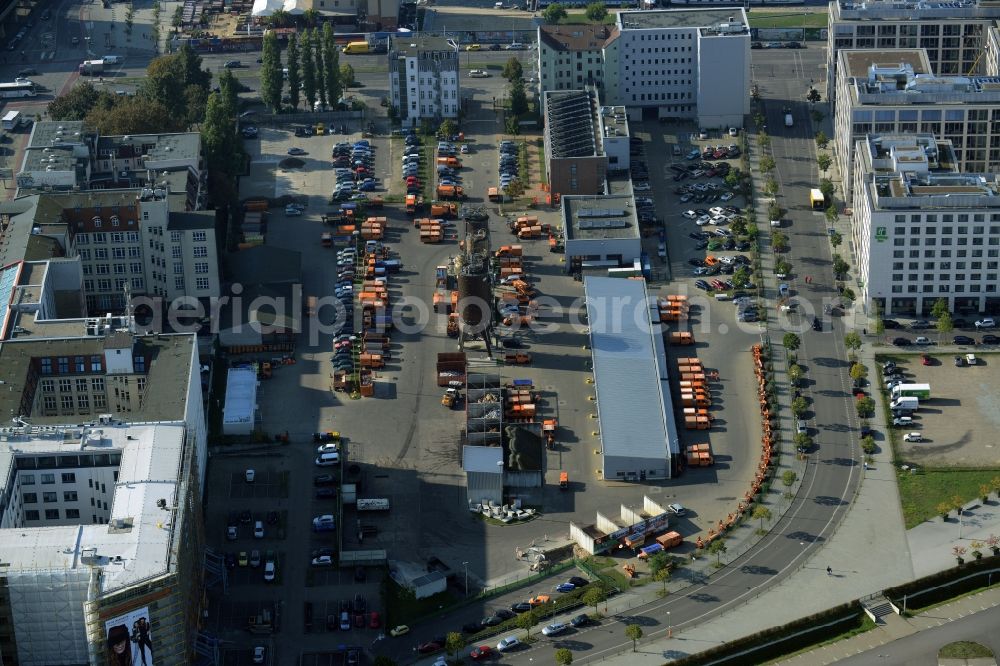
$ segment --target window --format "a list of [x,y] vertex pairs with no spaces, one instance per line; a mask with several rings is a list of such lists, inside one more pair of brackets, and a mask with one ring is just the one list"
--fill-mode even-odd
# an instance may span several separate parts
[[75,483],[75,473],[64,473],[61,475],[62,483]]
[[89,234],[85,233],[81,233],[76,235],[75,239],[77,245],[86,245],[90,243],[90,239]]
[[43,393],[55,393],[55,385],[53,380],[41,380],[41,389]]
[[210,282],[208,278],[196,278],[196,289],[201,290],[207,290],[210,286]]
[[112,232],[110,235],[111,239],[111,243],[115,244],[119,244],[124,243],[124,234],[121,232]]
[[22,498],[23,503],[37,503],[37,493],[23,493]]
[[78,509],[66,509],[66,519],[79,519],[80,514]]
[[195,246],[193,249],[193,256],[197,258],[207,257],[207,247],[203,246]]
[[46,492],[42,494],[43,496],[43,502],[48,503],[54,503],[58,501],[58,497],[56,492]]
[[56,409],[56,400],[55,396],[43,396],[43,409],[51,411]]
[[133,360],[136,372],[145,372],[145,356],[135,356]]
[[62,395],[61,398],[61,403],[63,411],[71,411],[73,408],[73,395]]
[[175,244],[172,248],[172,258],[176,259],[180,259],[182,256],[182,248]]
[[51,484],[55,484],[55,475],[47,473],[41,475],[41,483],[44,485]]
[[108,252],[106,248],[97,248],[94,252],[95,259],[102,260],[108,258]]
[[41,358],[41,372],[44,376],[44,374],[52,374],[52,358]]
[[77,492],[73,491],[64,491],[63,496],[63,500],[66,502],[74,502],[78,500]]
[[179,290],[183,290],[184,288],[184,278],[182,277],[176,277],[175,280],[175,288]]
[[59,379],[59,389],[61,393],[67,393],[72,391],[72,380],[68,379]]
[[35,485],[35,476],[32,474],[21,474],[19,478],[20,478],[21,485]]
[[194,242],[204,242],[207,240],[207,236],[206,232],[202,231],[197,231],[192,233],[192,238]]
[[209,267],[208,263],[202,262],[195,262],[195,274],[208,274],[209,270]]
[[26,521],[36,521],[40,519],[39,515],[39,511],[35,510],[27,510],[24,515]]
[[45,518],[48,520],[58,520],[60,516],[60,513],[58,509],[49,509],[45,511]]
[[107,234],[102,232],[94,233],[94,237],[93,239],[95,244],[106,244],[107,240]]

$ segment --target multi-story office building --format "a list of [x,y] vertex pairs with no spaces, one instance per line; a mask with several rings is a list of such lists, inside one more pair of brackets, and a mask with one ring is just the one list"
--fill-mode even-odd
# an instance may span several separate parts
[[434,36],[411,35],[391,38],[389,49],[389,85],[391,102],[405,126],[415,126],[424,120],[435,121],[445,118],[457,118],[461,102],[460,97],[458,58],[458,46],[454,41]]
[[601,106],[596,89],[591,88],[586,90],[550,91],[543,94],[543,106],[545,114],[544,146],[551,191],[560,195],[575,194],[595,195],[605,193],[607,173],[627,171],[630,165],[630,149],[628,125],[625,107]]
[[606,104],[655,108],[660,119],[694,119],[702,127],[741,127],[750,109],[750,37],[745,11],[740,7],[722,9],[702,9],[623,11],[618,14],[618,35],[607,42],[604,48],[605,68],[601,98]]
[[861,301],[870,313],[874,301],[885,316],[900,313],[926,316],[937,299],[946,298],[950,311],[962,313],[995,312],[1000,310],[1000,296],[997,291],[1000,274],[1000,183],[995,173],[964,173],[956,170],[950,143],[928,135],[872,135],[858,142],[855,151],[852,239],[861,290]]
[[87,129],[83,121],[42,121],[34,124],[16,179],[20,195],[49,191],[62,191],[96,189],[146,188],[166,192],[171,211],[202,210],[207,194],[207,173],[203,168],[201,154],[201,138],[199,133],[182,133],[100,136]]
[[828,53],[828,96],[838,93],[833,85],[839,75],[836,70],[839,65],[837,53],[844,49],[926,49],[932,72],[938,75],[967,75],[979,73],[995,73],[986,68],[988,59],[982,56],[987,45],[987,34],[996,19],[1000,18],[1000,5],[989,0],[960,0],[956,2],[932,2],[925,0],[834,0],[829,3]]
[[[0,350],[0,374],[7,389],[0,398],[0,411],[8,420],[0,432],[6,444],[0,454],[0,620],[0,661],[25,666],[112,664],[113,647],[124,642],[135,664],[146,663],[182,665],[195,662],[205,566],[202,550],[201,504],[206,460],[206,433],[195,335],[135,336],[126,328],[83,337],[5,342]],[[225,568],[212,565],[224,577]]]
[[1000,170],[1000,77],[949,77],[932,75],[924,49],[887,51],[873,50],[842,50],[838,55],[837,82],[838,94],[835,109],[835,136],[838,165],[844,177],[845,188],[853,182],[852,170],[855,163],[854,143],[869,134],[927,133],[952,142],[958,171],[974,173]]
[[[146,190],[91,190],[84,192],[25,195],[0,205],[0,218],[5,224],[0,236],[7,244],[1,256],[5,265],[22,260],[42,260],[45,255],[79,261],[82,284],[75,285],[85,293],[86,311],[99,314],[124,311],[126,289],[133,296],[145,295],[158,296],[170,301],[183,297],[205,299],[220,295],[214,212],[170,212],[167,198]],[[44,244],[44,248],[31,252],[30,247]]]
[[617,37],[617,29],[604,25],[544,25],[537,28],[539,91],[580,90],[587,86],[603,86],[604,62],[603,49],[608,41]]

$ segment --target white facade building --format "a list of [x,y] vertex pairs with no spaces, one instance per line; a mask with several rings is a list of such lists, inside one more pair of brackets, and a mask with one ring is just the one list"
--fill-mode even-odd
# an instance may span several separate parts
[[1000,184],[996,174],[961,173],[955,170],[950,143],[927,135],[873,135],[857,143],[854,173],[852,239],[862,290],[861,299],[868,313],[876,300],[883,316],[902,313],[926,316],[939,297],[947,300],[950,311],[965,314],[997,311],[1000,307],[997,287],[1000,276]]
[[600,196],[566,195],[561,197],[565,243],[566,269],[570,270],[578,262],[584,267],[629,267],[641,258],[642,246],[639,227],[632,196],[630,191],[614,192],[624,184],[610,180],[611,194]]
[[583,89],[589,86],[602,86],[604,73],[604,47],[611,40],[617,37],[618,31],[609,25],[544,25],[537,28],[539,87],[541,93],[553,91]]
[[391,38],[389,50],[389,84],[391,103],[398,112],[404,126],[415,126],[424,120],[435,121],[446,118],[457,118],[461,102],[459,78],[458,45],[441,37],[410,35]]
[[837,85],[838,90],[834,121],[837,160],[846,186],[853,183],[854,145],[869,134],[906,134],[927,133],[952,142],[957,171],[975,173],[1000,170],[1000,78],[990,77],[935,76],[930,71],[930,64],[923,49],[890,51],[870,50],[843,50],[838,54]]
[[724,9],[625,11],[618,13],[618,37],[609,41],[604,48],[605,68],[602,101],[606,104],[656,108],[660,118],[695,119],[701,127],[742,127],[745,115],[750,112],[750,36],[745,11],[739,7]]

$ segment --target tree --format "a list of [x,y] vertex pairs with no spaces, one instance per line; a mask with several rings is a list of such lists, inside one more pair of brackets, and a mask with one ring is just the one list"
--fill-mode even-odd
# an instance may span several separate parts
[[875,453],[877,447],[876,446],[874,438],[869,434],[861,439],[861,447],[863,452],[867,455],[871,455]]
[[872,312],[871,316],[872,322],[872,329],[875,336],[880,336],[884,333],[885,329],[884,321],[882,316],[878,301],[872,300]]
[[125,31],[127,40],[130,40],[133,29],[134,21],[134,8],[132,3],[130,2],[126,10],[125,17]]
[[201,126],[202,139],[209,169],[222,173],[229,177],[234,177],[242,168],[242,147],[237,137],[235,116],[230,110],[229,105],[220,93],[214,93],[209,97],[204,121]]
[[317,98],[317,87],[316,78],[317,74],[311,35],[310,31],[303,31],[300,44],[302,76],[302,88],[308,111],[312,111],[315,107],[315,103]]
[[955,328],[950,313],[946,312],[937,319],[935,325],[940,337],[949,333]]
[[708,548],[708,552],[717,556],[716,566],[721,566],[721,555],[728,551],[723,538],[719,537],[712,541]]
[[821,95],[816,89],[811,87],[807,95],[807,101],[814,104],[821,101]]
[[859,417],[864,418],[872,416],[874,414],[875,404],[873,400],[869,397],[862,397],[856,400],[856,410]]
[[220,77],[219,86],[219,92],[225,106],[225,110],[228,116],[235,119],[238,111],[238,95],[241,85],[231,70],[226,69]]
[[742,185],[743,175],[739,169],[731,169],[724,178],[725,184],[732,189],[737,189]]
[[325,64],[324,51],[319,31],[313,27],[310,41],[314,50],[313,58],[314,58],[316,73],[317,99],[320,105],[324,109],[332,105],[327,95],[326,87]]
[[825,116],[822,111],[820,111],[817,109],[812,109],[810,113],[811,118],[814,124],[819,124],[823,120]]
[[289,27],[293,24],[294,20],[290,13],[283,9],[278,9],[273,12],[269,19],[269,25],[273,28],[278,28]]
[[946,298],[938,298],[932,307],[930,314],[932,318],[937,319],[950,312],[949,311],[948,304]]
[[756,505],[752,514],[752,518],[760,520],[760,529],[763,530],[763,523],[765,520],[770,521],[772,517],[772,513],[770,509],[763,505],[759,504]]
[[171,25],[174,30],[178,29],[182,26],[183,20],[183,8],[180,4],[176,8],[171,20]]
[[598,610],[598,606],[606,601],[608,597],[606,589],[600,584],[592,583],[581,597],[581,601],[585,604],[594,608],[595,614]]
[[825,175],[827,171],[832,164],[832,158],[828,153],[823,153],[817,156],[817,164],[819,168]]
[[643,632],[641,626],[637,624],[628,624],[625,629],[625,636],[633,641],[633,652],[636,652],[637,641],[641,639],[643,635]]
[[655,573],[665,568],[669,568],[670,564],[670,557],[666,552],[661,551],[648,558],[648,565],[651,572]]
[[790,351],[795,351],[800,347],[801,341],[800,337],[797,334],[790,332],[784,334],[782,341],[783,346]]
[[943,519],[947,519],[950,513],[952,506],[947,502],[940,502],[936,507],[938,512],[942,517]]
[[528,103],[523,81],[519,78],[512,81],[509,85],[510,111],[513,116],[520,116],[528,112]]
[[766,181],[763,189],[765,194],[770,197],[776,196],[779,190],[779,185],[777,181],[772,177],[768,177]]
[[654,572],[652,575],[653,580],[657,582],[661,582],[663,586],[662,592],[666,595],[666,587],[671,577],[671,573],[669,568],[664,567]]
[[98,103],[103,97],[112,103],[110,94],[99,90],[90,82],[86,81],[73,87],[66,93],[56,98],[49,104],[48,111],[50,119],[58,121],[74,121],[83,120],[87,115]]
[[350,64],[346,63],[340,66],[340,82],[342,89],[345,89],[356,85],[356,77],[354,68]]
[[776,231],[771,233],[771,241],[773,249],[778,252],[785,252],[788,248],[788,237],[780,232]]
[[446,636],[445,649],[450,658],[451,657],[465,646],[465,640],[460,632],[450,632]]
[[183,130],[184,124],[171,117],[166,108],[158,102],[147,100],[132,96],[123,98],[117,101],[111,107],[97,106],[88,113],[85,120],[87,127],[103,135],[150,134]]
[[822,178],[819,184],[819,188],[826,201],[833,203],[835,189],[832,181],[827,178]]
[[809,403],[805,397],[800,396],[794,399],[791,404],[791,410],[795,417],[799,418],[807,412],[809,407]]
[[177,53],[159,57],[150,62],[147,68],[146,76],[139,88],[139,96],[158,102],[163,105],[178,122],[187,125],[201,122],[205,114],[205,107],[210,89],[212,76],[211,72],[202,68],[202,59],[186,43]]
[[802,378],[804,374],[802,367],[796,364],[792,364],[788,369],[787,373],[792,386],[797,386],[798,383]]
[[510,82],[512,83],[516,80],[523,79],[523,68],[519,60],[515,57],[510,57],[502,69],[502,76]]
[[826,148],[829,142],[829,139],[822,130],[816,132],[815,137],[815,141],[818,147],[822,149]]
[[293,109],[297,110],[300,103],[301,83],[302,83],[299,56],[299,49],[297,36],[293,34],[289,39],[289,45],[287,51],[287,55],[289,94],[290,103]]
[[747,222],[745,218],[740,215],[733,220],[730,226],[730,230],[737,236],[744,236],[747,232]]
[[758,135],[758,143],[762,149],[766,149],[770,146],[771,142],[770,138],[766,132],[761,131]]
[[867,378],[867,367],[860,363],[856,363],[851,366],[849,373],[851,377],[855,382],[859,382]]
[[792,470],[785,470],[782,475],[782,482],[786,487],[790,487],[794,484],[797,479],[797,473]]
[[567,17],[566,9],[558,3],[555,3],[548,5],[542,13],[543,20],[548,24],[556,24],[563,20]]
[[456,122],[451,119],[445,119],[440,125],[437,132],[448,140],[453,136],[457,134],[458,128]]
[[796,450],[801,453],[805,453],[812,449],[813,441],[812,437],[806,433],[797,433],[794,437],[794,442],[796,445]]
[[[831,244],[833,248],[838,248],[842,243],[843,239],[842,235],[838,232],[835,231],[829,234],[829,239]],[[827,209],[827,220],[830,221],[830,213],[832,209],[833,215],[837,215],[835,210],[832,206]]]
[[741,265],[734,273],[732,280],[735,287],[739,288],[743,288],[750,284],[751,275],[750,270],[748,267]]
[[304,25],[310,27],[315,27],[319,20],[320,14],[318,10],[312,7],[305,10],[301,16],[301,20]]
[[759,169],[765,174],[767,174],[774,170],[776,166],[774,159],[768,155],[764,155],[759,162]]
[[329,22],[324,23],[322,36],[323,40],[325,86],[328,101],[331,106],[335,107],[339,102],[343,94],[343,90],[340,73],[339,53],[331,24]]
[[516,136],[520,134],[520,123],[519,119],[515,116],[508,116],[505,121],[505,129],[506,133],[512,135]]
[[[835,276],[841,276],[846,274],[851,266],[844,260],[842,256],[838,254],[834,254],[833,257],[832,265]],[[837,279],[842,279],[838,277]]]
[[280,110],[282,93],[283,79],[281,56],[276,32],[268,31],[264,36],[262,52],[262,60],[260,72],[260,91],[261,99],[268,108],[273,112]]
[[554,656],[556,663],[560,666],[570,666],[573,662],[573,655],[572,651],[566,648],[560,648],[555,651]]
[[844,335],[844,344],[846,348],[852,351],[858,351],[862,345],[862,340],[860,335],[856,331],[851,331]]
[[585,14],[588,20],[594,23],[600,23],[604,21],[608,14],[605,4],[601,2],[594,2],[586,6]]
[[515,623],[518,628],[525,630],[528,636],[530,636],[530,631],[532,626],[537,623],[538,620],[536,608],[521,614],[516,619]]
[[791,267],[789,263],[783,259],[778,259],[775,263],[774,270],[775,274],[780,277],[787,276],[791,271]]

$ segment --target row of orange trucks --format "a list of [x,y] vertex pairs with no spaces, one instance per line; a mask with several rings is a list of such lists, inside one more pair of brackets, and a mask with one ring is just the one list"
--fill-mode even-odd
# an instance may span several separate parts
[[[688,296],[684,295],[670,295],[656,299],[660,323],[684,322],[688,320],[689,310]],[[691,331],[673,331],[668,333],[668,342],[672,345],[690,345],[695,342]]]
[[270,205],[268,199],[251,199],[244,202],[243,207],[243,221],[241,226],[242,240],[238,245],[238,249],[245,249],[264,244],[266,239],[268,210]]

